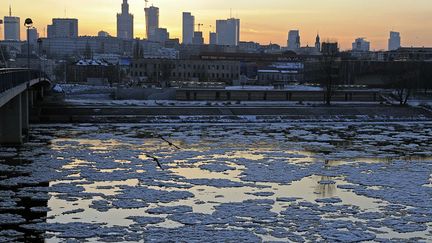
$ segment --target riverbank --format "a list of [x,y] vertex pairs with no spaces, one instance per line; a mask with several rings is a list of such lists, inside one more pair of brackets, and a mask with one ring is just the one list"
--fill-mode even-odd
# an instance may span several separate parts
[[191,105],[173,106],[141,106],[119,105],[82,105],[56,104],[43,105],[37,109],[37,113],[32,116],[32,123],[114,123],[118,122],[165,123],[187,122],[196,123],[207,123],[215,122],[224,123],[237,122],[241,123],[262,122],[292,122],[315,121],[333,121],[337,122],[354,121],[369,121],[373,122],[398,121],[432,121],[432,111],[421,107],[399,106],[372,104],[339,104],[331,106],[319,105],[304,105],[282,104],[271,106],[258,104],[241,105],[243,104],[225,106],[219,105],[197,105],[191,102]]

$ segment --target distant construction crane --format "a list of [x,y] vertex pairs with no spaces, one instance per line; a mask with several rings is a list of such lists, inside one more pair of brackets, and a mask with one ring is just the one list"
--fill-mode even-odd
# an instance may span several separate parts
[[200,32],[201,31],[201,27],[205,25],[200,23],[199,23],[195,25],[199,26],[198,27],[198,31]]

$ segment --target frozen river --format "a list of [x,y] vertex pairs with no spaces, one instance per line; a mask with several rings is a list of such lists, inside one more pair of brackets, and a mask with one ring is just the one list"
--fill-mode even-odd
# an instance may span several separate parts
[[384,242],[390,239],[404,241],[432,241],[432,123],[383,124],[379,123],[306,123],[302,124],[192,125],[148,125],[138,124],[72,125],[40,125],[32,127],[30,143],[20,148],[0,148],[0,242],[19,240],[57,242],[72,240],[96,242],[168,242],[172,241],[199,242],[257,242],[264,241],[295,242],[334,241],[349,242],[369,241]]

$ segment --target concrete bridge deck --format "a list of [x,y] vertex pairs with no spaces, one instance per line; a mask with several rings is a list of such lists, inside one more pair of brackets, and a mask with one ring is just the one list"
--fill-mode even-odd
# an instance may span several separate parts
[[44,74],[36,70],[22,69],[0,69],[0,144],[12,145],[21,144],[26,138],[28,134],[29,124],[29,110],[33,105],[34,101],[43,98],[45,89],[51,84]]

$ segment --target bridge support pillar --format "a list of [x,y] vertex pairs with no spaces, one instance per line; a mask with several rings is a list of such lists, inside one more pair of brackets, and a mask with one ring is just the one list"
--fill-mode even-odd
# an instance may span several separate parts
[[28,95],[29,107],[32,108],[33,108],[34,104],[34,91],[31,89],[28,90]]
[[22,93],[21,94],[21,111],[22,129],[22,133],[25,137],[26,140],[28,138],[29,130],[29,91],[27,91],[27,90]]
[[16,97],[11,100],[6,104],[0,108],[0,144],[13,145],[18,145],[23,143],[22,135],[22,103],[21,105],[22,100],[21,95],[17,95]]
[[38,100],[43,100],[44,96],[44,89],[41,85],[41,87],[37,88],[38,98],[37,96]]

